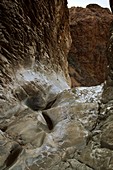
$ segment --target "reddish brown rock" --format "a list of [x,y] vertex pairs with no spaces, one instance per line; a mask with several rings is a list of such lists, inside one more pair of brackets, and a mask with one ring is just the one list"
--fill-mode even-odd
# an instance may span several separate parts
[[109,9],[105,8],[103,8],[95,4],[91,5],[91,4],[84,8],[78,7],[74,7],[70,8],[70,27],[72,39],[72,45],[68,56],[69,66],[69,70],[71,78],[72,83],[72,87],[81,85],[84,86],[88,86],[97,85],[101,83],[106,79],[107,71],[107,59],[106,52],[107,44],[109,37],[109,30],[110,24],[113,18],[113,17]]

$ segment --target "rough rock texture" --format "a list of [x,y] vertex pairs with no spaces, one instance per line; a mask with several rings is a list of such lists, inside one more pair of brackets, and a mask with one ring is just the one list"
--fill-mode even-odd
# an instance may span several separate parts
[[[0,62],[1,66],[0,79],[0,170],[69,170],[113,170],[113,117],[112,113],[113,109],[112,76],[112,56],[113,52],[112,43],[112,36],[111,37],[108,50],[110,65],[110,70],[108,79],[106,85],[102,85],[91,87],[80,87],[72,89],[71,90],[68,84],[69,80],[67,73],[67,62],[66,57],[71,41],[69,32],[68,11],[65,0],[40,1],[32,0],[25,1],[21,0],[15,1],[17,0],[1,0],[0,3],[1,16],[0,35],[1,36],[0,43],[1,47]],[[111,29],[111,35],[112,35],[113,29]]]
[[[17,70],[25,69],[25,70],[34,68],[35,65],[37,65],[37,70],[40,63],[47,67],[50,72],[52,71],[60,72],[60,70],[63,70],[68,82],[67,60],[66,56],[71,42],[69,30],[68,19],[68,15],[67,2],[64,0],[60,1],[54,0],[50,2],[49,0],[45,2],[44,0],[38,1],[32,0],[24,1],[21,0],[17,1],[11,1],[3,0],[0,2],[1,16],[1,32],[0,36],[1,36],[0,40],[1,48],[1,66],[2,70],[1,75],[1,83],[8,83],[12,81],[15,77]],[[13,64],[13,69],[12,67]]]
[[[70,169],[75,169],[79,170],[83,169],[89,170],[91,169],[87,163],[79,161],[79,159],[76,155],[84,151],[91,137],[93,129],[95,129],[96,124],[98,119],[98,112],[99,104],[102,92],[102,86],[97,87],[83,88],[70,90],[66,90],[59,94],[56,99],[52,105],[49,109],[37,111],[33,111],[23,103],[19,104],[21,105],[20,109],[9,119],[1,119],[4,120],[5,126],[1,128],[0,133],[0,147],[1,152],[0,157],[0,166],[1,170],[9,169],[11,170],[28,169],[32,170],[43,169],[51,170]],[[52,122],[52,129],[48,127],[50,127]],[[93,96],[94,92],[96,94]]]
[[[21,0],[17,1],[13,1],[2,0],[0,3],[0,9],[1,13],[0,18],[1,25],[0,26],[0,64],[1,69],[0,74],[0,93],[1,91],[0,100],[0,108],[1,116],[9,117],[13,115],[10,111],[13,105],[16,108],[12,111],[14,112],[19,110],[18,102],[25,100],[26,104],[29,105],[29,96],[33,102],[35,99],[36,101],[34,105],[34,109],[42,109],[46,108],[47,103],[51,102],[55,97],[50,95],[53,93],[55,94],[63,89],[69,88],[69,81],[67,61],[67,55],[70,45],[71,41],[69,29],[67,2],[64,0],[60,1],[54,0],[50,2],[49,0],[45,2],[44,0],[38,1],[32,0],[26,1]],[[38,98],[41,100],[37,102]]]
[[106,83],[104,87],[103,98],[102,103],[103,101],[103,113],[106,117],[105,121],[104,122],[103,131],[101,139],[102,141],[102,145],[112,150],[113,148],[113,133],[112,129],[113,123],[113,114],[112,116],[113,110],[113,21],[112,21],[110,29],[110,36],[109,45],[107,51],[109,63],[109,70],[108,77]]
[[93,130],[91,131],[91,135],[88,142],[86,147],[80,152],[75,154],[74,157],[75,158],[84,164],[93,169],[98,170],[102,170],[104,169],[109,170],[113,170],[113,126],[113,20],[110,26],[110,34],[108,47],[107,52],[107,54],[109,66],[108,76],[106,82],[104,83],[102,96],[101,100],[97,103],[99,104],[98,111],[98,116],[97,123]]
[[109,27],[112,20],[112,15],[109,9],[100,7],[99,5],[94,4],[90,4],[85,8],[77,7],[73,7],[69,9],[70,17],[70,28],[72,39],[72,45],[68,56],[69,66],[69,71],[71,78],[72,83],[72,87],[83,85],[81,86],[88,86],[97,85],[101,83],[103,83],[106,78],[107,72],[107,66],[108,64],[106,52],[107,44],[109,37]]
[[[69,88],[70,80],[68,73],[67,55],[71,43],[71,39],[69,29],[69,14],[67,6],[67,1],[65,0],[58,1],[58,0],[47,1],[41,0],[10,0],[12,1],[2,0],[0,2],[0,149],[0,165],[1,169],[9,169],[10,165],[12,169],[26,169],[27,160],[23,157],[19,159],[19,157],[27,155],[27,152],[30,152],[28,159],[33,155],[36,156],[33,150],[41,146],[45,138],[46,134],[45,132],[51,130],[53,125],[48,116],[41,114],[47,122],[45,126],[41,127],[46,129],[43,131],[38,128],[37,113],[36,111],[50,108],[56,98],[57,94],[63,90]],[[18,168],[14,165],[16,161],[19,165]],[[21,159],[23,159],[23,163],[21,167]],[[32,150],[30,147],[33,145]]]

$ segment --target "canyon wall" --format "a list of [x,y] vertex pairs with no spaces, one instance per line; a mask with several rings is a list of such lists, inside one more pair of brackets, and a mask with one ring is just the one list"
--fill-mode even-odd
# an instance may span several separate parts
[[[0,170],[70,170],[112,170],[113,168],[113,118],[112,114],[113,108],[113,91],[112,72],[113,68],[112,63],[113,45],[113,40],[112,36],[113,32],[113,24],[111,24],[110,35],[107,52],[109,67],[108,77],[106,83],[98,86],[88,87],[79,87],[70,89],[70,80],[68,73],[67,53],[71,44],[71,39],[69,29],[69,15],[66,0],[46,0],[48,1],[40,0],[1,0],[0,3],[0,38],[0,68],[1,66],[0,75]],[[101,35],[106,36],[103,31]],[[108,30],[107,35],[109,34]]]
[[90,4],[85,8],[77,7],[73,7],[69,9],[70,17],[70,28],[72,39],[72,45],[68,56],[69,66],[69,71],[72,83],[72,87],[81,85],[84,86],[88,86],[97,85],[101,83],[106,79],[107,73],[107,67],[108,63],[107,58],[107,54],[106,50],[109,37],[109,30],[110,24],[112,20],[112,15],[109,9],[100,7],[99,5],[94,4]]
[[[69,30],[68,20],[68,16],[67,1],[48,1],[44,2],[43,0],[39,1],[29,1],[31,0],[25,1],[20,0],[18,1],[11,1],[3,0],[0,2],[1,14],[1,37],[0,41],[1,45],[1,66],[2,70],[1,75],[1,83],[7,83],[11,82],[15,78],[14,73],[16,74],[17,70],[27,69],[31,69],[35,67],[40,67],[40,64],[45,65],[48,70],[52,70],[60,73],[61,69],[63,74],[64,74],[68,81],[67,59],[66,57],[71,41]],[[13,79],[12,77],[13,74]]]
[[[55,100],[58,93],[70,88],[70,80],[68,70],[67,54],[69,50],[71,43],[71,38],[69,28],[69,12],[67,6],[67,0],[51,0],[53,1],[47,0],[48,1],[40,0],[1,0],[0,3],[0,71],[0,140],[1,144],[4,140],[4,145],[0,144],[0,169],[13,169],[13,165],[15,162],[17,160],[17,165],[18,166],[14,165],[14,169],[26,169],[25,162],[27,162],[23,158],[17,159],[20,155],[22,150],[24,150],[24,156],[32,150],[28,157],[32,157],[33,149],[38,148],[43,145],[43,142],[47,134],[38,128],[37,122],[39,122],[36,113],[40,110],[39,115],[42,114],[41,110],[50,108],[52,104]],[[30,141],[36,141],[37,148],[36,146],[30,147]],[[45,114],[42,119],[46,118]],[[6,135],[3,138],[3,133]],[[22,159],[23,159],[22,166],[21,163]],[[15,127],[12,128],[13,124]],[[36,129],[33,127],[36,126]],[[25,132],[23,136],[23,132]],[[37,141],[39,138],[39,142]]]
[[0,3],[0,7],[1,13],[0,20],[1,24],[0,29],[0,50],[1,48],[0,59],[1,68],[0,77],[0,89],[1,93],[0,102],[0,112],[4,115],[8,108],[24,100],[28,97],[38,93],[39,89],[45,93],[45,91],[49,94],[49,90],[54,92],[56,91],[58,92],[68,88],[69,88],[70,80],[68,73],[67,53],[68,53],[71,42],[71,39],[69,29],[69,14],[67,6],[67,1],[65,0],[60,1],[54,0],[50,2],[49,0],[45,2],[44,0],[38,1],[32,0],[25,1],[21,0],[17,1],[12,1],[2,0]]

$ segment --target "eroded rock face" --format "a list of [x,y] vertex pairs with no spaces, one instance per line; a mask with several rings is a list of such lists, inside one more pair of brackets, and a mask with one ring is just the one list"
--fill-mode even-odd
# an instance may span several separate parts
[[[3,0],[0,2],[1,12],[1,24],[0,28],[1,34],[0,43],[1,47],[0,60],[1,67],[0,78],[0,93],[1,91],[0,100],[0,107],[1,117],[9,117],[13,115],[9,110],[14,106],[13,113],[18,112],[20,106],[19,102],[23,101],[25,102],[29,101],[29,98],[36,98],[35,103],[33,107],[37,107],[33,110],[43,109],[52,101],[57,93],[63,89],[69,88],[70,79],[68,75],[67,56],[71,41],[69,29],[67,2],[66,0],[58,1],[35,1],[21,1],[23,0],[15,1],[11,1]],[[54,96],[52,95],[54,92]]]
[[[0,63],[1,67],[0,78],[0,169],[26,169],[27,158],[25,161],[24,157],[29,151],[30,153],[29,159],[37,155],[33,150],[41,147],[46,137],[46,133],[49,133],[52,128],[48,123],[52,123],[47,116],[43,115],[42,110],[49,109],[55,100],[58,93],[65,89],[69,89],[70,79],[69,80],[68,70],[67,55],[71,43],[71,39],[69,30],[69,26],[67,2],[66,0],[59,1],[55,0],[51,1],[40,1],[30,0],[26,1],[20,0],[16,0],[12,1],[2,0],[0,3],[0,23],[1,21],[0,30]],[[38,122],[37,116],[41,117],[43,123]],[[27,166],[34,165],[34,159],[32,163]],[[18,147],[12,147],[16,145]]]
[[76,155],[75,157],[85,164],[86,164],[93,169],[100,170],[102,169],[111,170],[113,169],[113,129],[113,97],[112,93],[113,89],[113,71],[112,73],[113,67],[113,36],[112,38],[113,30],[113,21],[110,26],[110,32],[109,43],[107,51],[107,55],[109,64],[109,70],[107,79],[104,85],[101,101],[98,111],[99,111],[97,124],[92,132],[93,132],[93,134],[88,143],[88,144],[85,149],[83,149],[81,153],[77,154]]
[[[0,62],[1,64],[0,83],[0,170],[46,170],[73,170],[104,170],[113,170],[113,150],[112,129],[113,125],[112,120],[112,92],[109,98],[107,98],[107,93],[110,94],[109,88],[110,90],[112,87],[112,62],[110,65],[109,79],[103,93],[103,85],[91,87],[80,87],[71,90],[68,84],[67,65],[66,55],[71,42],[69,33],[68,12],[65,0],[58,1],[56,0],[48,1],[37,1],[33,0],[23,1],[11,1],[3,0],[0,2],[1,12],[1,36],[0,43],[1,47]],[[112,36],[111,39],[111,43],[109,52],[112,52]],[[110,61],[112,61],[112,53],[110,53]]]
[[113,123],[113,114],[112,116],[113,108],[113,91],[112,93],[113,89],[113,71],[112,73],[113,65],[113,35],[112,37],[113,33],[113,20],[110,27],[110,34],[109,45],[107,50],[109,65],[109,70],[107,80],[104,87],[104,91],[102,96],[102,100],[103,104],[102,111],[101,111],[103,115],[104,119],[104,124],[102,128],[103,130],[102,129],[101,143],[102,147],[109,148],[107,149],[113,150],[113,133],[112,129]]
[[[52,2],[48,1],[24,1],[18,0],[20,1],[10,1],[4,0],[0,2],[1,10],[1,40],[0,38],[1,45],[1,66],[2,70],[1,75],[1,84],[3,85],[13,81],[15,77],[18,78],[17,71],[18,69],[18,74],[22,74],[24,72],[31,78],[30,73],[26,73],[29,70],[31,70],[31,74],[37,70],[38,69],[44,72],[44,71],[50,73],[53,71],[61,73],[59,71],[63,70],[62,74],[65,74],[68,82],[67,60],[66,56],[69,49],[71,40],[70,37],[68,21],[68,14],[67,3],[65,0],[61,2],[52,0]],[[45,67],[47,68],[43,68],[43,64]],[[33,77],[36,78],[36,75]]]
[[[32,170],[37,169],[45,169],[52,170],[57,169],[57,170],[69,168],[72,169],[85,169],[89,170],[91,169],[85,162],[81,163],[76,155],[78,153],[83,153],[89,142],[92,136],[92,132],[95,128],[98,121],[98,115],[99,103],[101,98],[102,90],[102,86],[97,87],[85,88],[81,88],[70,90],[66,90],[59,94],[49,109],[36,111],[31,110],[28,106],[21,102],[21,106],[19,111],[9,119],[4,120],[8,124],[6,129],[1,128],[0,135],[1,154],[0,161],[0,168],[3,170],[6,168],[12,170],[21,169],[23,170],[28,168]],[[92,94],[95,93],[95,95]]]
[[70,13],[70,28],[72,39],[72,45],[68,56],[69,66],[69,71],[71,78],[72,83],[72,87],[83,85],[81,86],[89,86],[96,85],[102,83],[103,83],[106,78],[107,72],[107,67],[108,63],[107,58],[106,51],[109,38],[109,28],[113,17],[109,9],[100,7],[101,6],[94,4],[90,4],[92,5],[89,5],[85,8],[77,7],[73,7],[69,9]]

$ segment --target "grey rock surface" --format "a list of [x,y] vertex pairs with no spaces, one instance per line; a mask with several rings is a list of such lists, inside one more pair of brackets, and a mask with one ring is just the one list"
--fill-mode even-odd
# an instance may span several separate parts
[[[1,66],[0,74],[0,170],[66,170],[112,170],[113,168],[113,118],[112,113],[113,109],[112,92],[111,94],[112,84],[112,62],[110,64],[109,78],[104,86],[84,87],[70,89],[70,81],[68,71],[67,55],[71,43],[71,39],[69,29],[69,15],[67,7],[67,0],[60,0],[62,1],[54,0],[41,1],[29,0],[28,1],[18,0],[10,1],[6,0],[1,0],[0,5],[1,15],[0,19],[1,23],[0,28],[0,68]],[[110,61],[112,61],[112,38],[111,38],[109,52]]]

